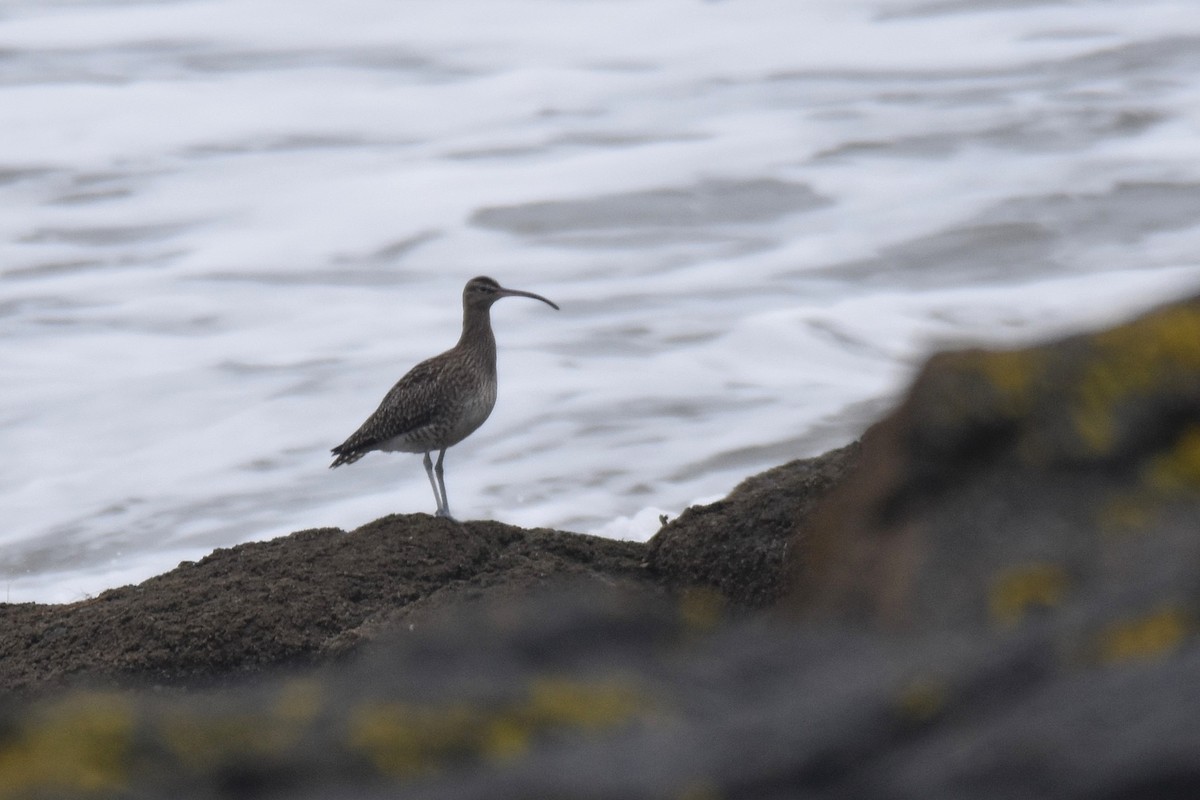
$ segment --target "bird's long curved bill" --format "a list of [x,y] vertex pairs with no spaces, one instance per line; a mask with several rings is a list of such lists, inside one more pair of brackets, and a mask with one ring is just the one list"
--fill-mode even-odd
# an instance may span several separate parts
[[542,296],[529,292],[504,288],[500,288],[497,293],[501,296],[517,296],[530,298],[542,301],[556,310],[560,310],[558,305]]

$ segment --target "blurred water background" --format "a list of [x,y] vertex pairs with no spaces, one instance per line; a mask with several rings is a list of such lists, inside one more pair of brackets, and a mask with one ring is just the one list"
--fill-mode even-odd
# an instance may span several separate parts
[[1200,286],[1200,9],[1195,2],[976,0],[486,0],[463,2],[372,0],[3,0],[0,24],[0,600],[68,601],[154,574],[219,547],[317,526],[354,527],[386,513],[434,510],[419,456],[377,455],[330,473],[328,449],[352,433],[401,373],[457,340],[462,283],[478,273],[550,297],[563,308],[507,299],[492,310],[500,351],[500,399],[489,423],[446,456],[449,499],[458,516],[643,539],[689,504],[722,495],[750,473],[846,443],[887,407],[931,349],[975,343],[1017,344],[1119,319]]

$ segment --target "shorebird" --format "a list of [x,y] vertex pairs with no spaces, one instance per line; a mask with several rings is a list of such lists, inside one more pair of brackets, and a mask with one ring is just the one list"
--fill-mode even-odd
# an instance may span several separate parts
[[[344,443],[332,449],[335,458],[330,467],[353,463],[370,451],[424,453],[424,466],[437,503],[436,516],[451,518],[443,475],[443,462],[446,450],[466,438],[488,418],[495,404],[497,390],[496,345],[490,321],[490,307],[500,298],[518,296],[539,300],[558,310],[559,306],[544,297],[530,292],[503,288],[492,278],[481,276],[469,280],[463,290],[463,322],[461,338],[452,349],[417,364],[393,386],[374,413]],[[436,464],[431,460],[431,452],[439,451]]]

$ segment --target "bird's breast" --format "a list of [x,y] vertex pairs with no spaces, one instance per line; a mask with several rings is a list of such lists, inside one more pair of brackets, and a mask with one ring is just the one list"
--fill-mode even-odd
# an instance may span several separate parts
[[490,414],[494,407],[497,395],[497,382],[493,379],[483,381],[477,390],[464,396],[459,410],[452,422],[446,438],[452,444],[459,442],[480,427]]

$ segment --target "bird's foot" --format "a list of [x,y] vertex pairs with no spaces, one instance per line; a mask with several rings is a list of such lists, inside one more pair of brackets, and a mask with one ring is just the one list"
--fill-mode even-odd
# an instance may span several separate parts
[[442,518],[455,522],[458,522],[449,512],[448,508],[438,508],[435,514],[435,517]]

